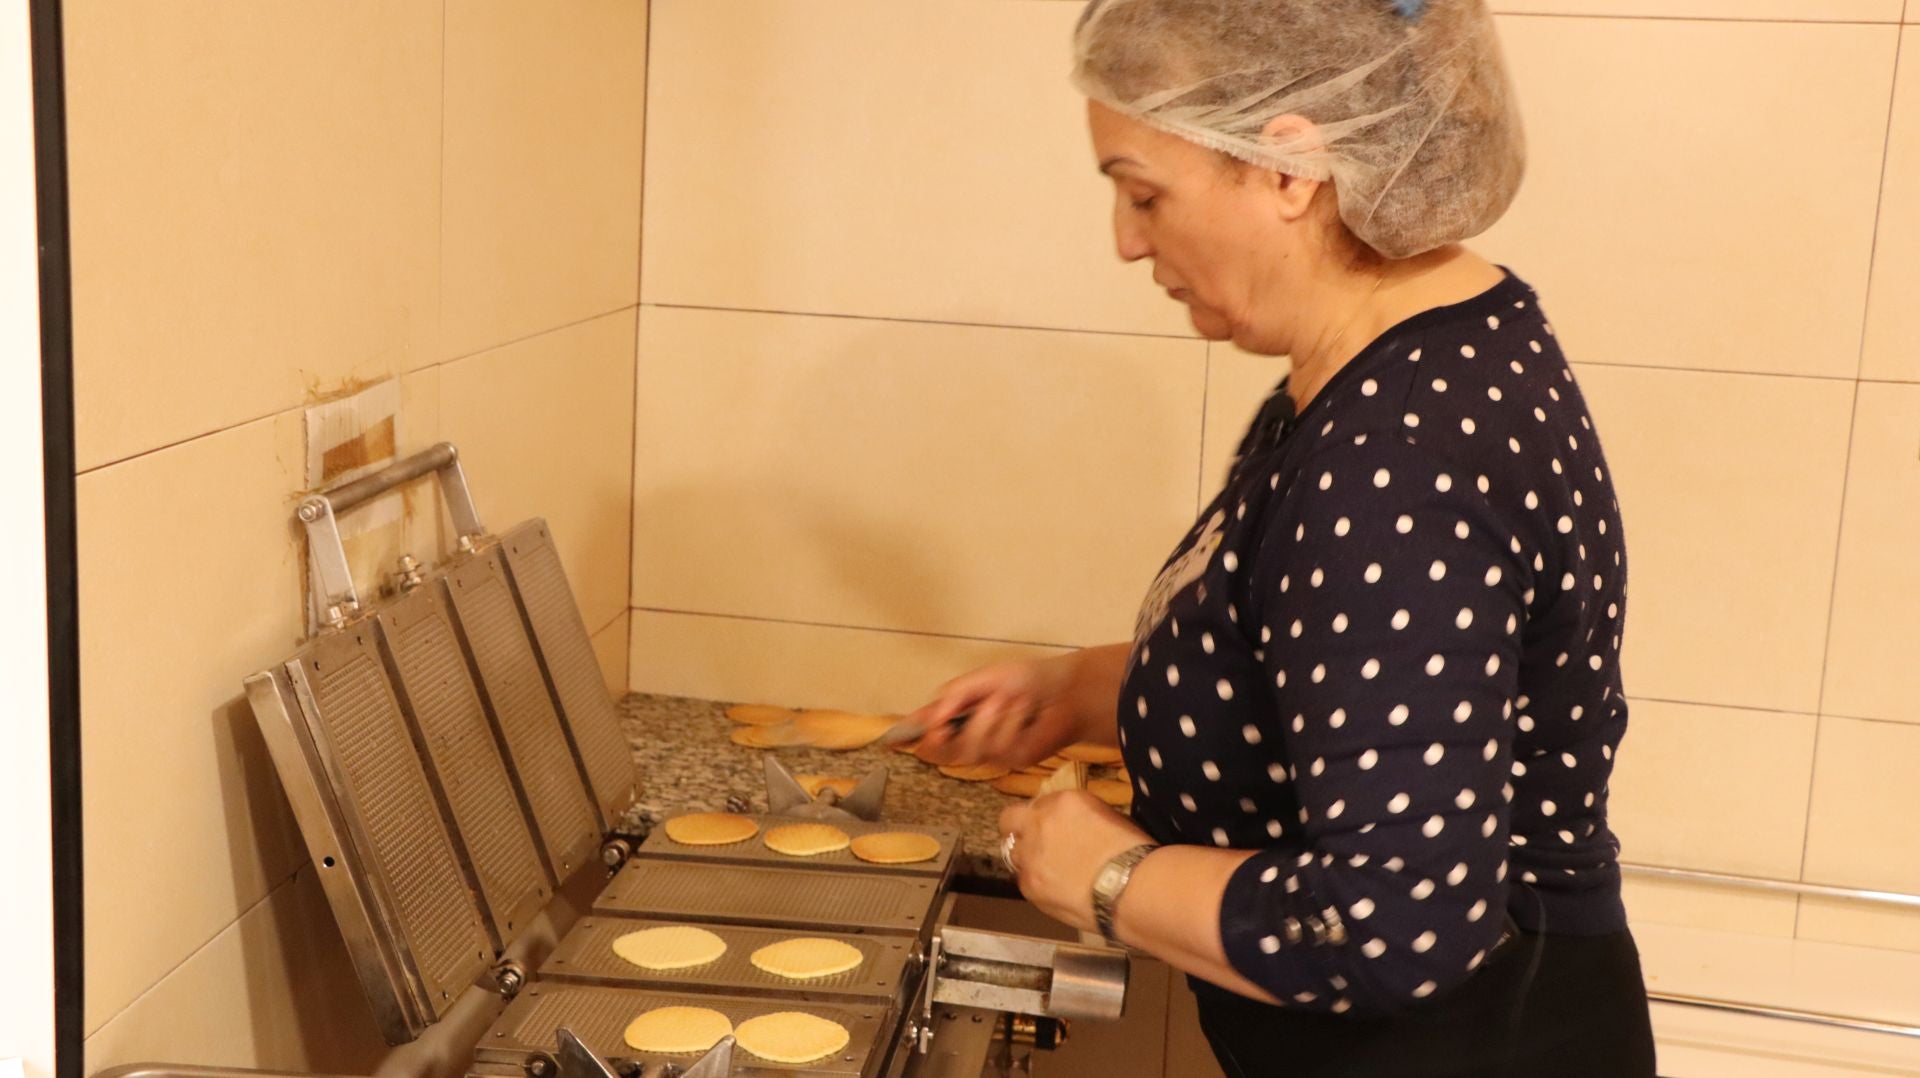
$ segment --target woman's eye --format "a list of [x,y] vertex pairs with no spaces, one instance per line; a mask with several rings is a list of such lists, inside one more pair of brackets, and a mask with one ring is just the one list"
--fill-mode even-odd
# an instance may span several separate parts
[[1133,208],[1139,211],[1150,211],[1153,207],[1156,201],[1156,196],[1149,196],[1144,198],[1132,200],[1131,204]]

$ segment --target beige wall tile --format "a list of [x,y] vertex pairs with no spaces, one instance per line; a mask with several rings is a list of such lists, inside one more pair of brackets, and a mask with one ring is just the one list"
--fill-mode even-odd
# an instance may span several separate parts
[[[1920,382],[1920,305],[1913,301],[1920,292],[1920,28],[1902,30],[1901,59],[1883,182],[1864,350],[1859,373],[1866,378]],[[1920,22],[1920,5],[1909,2],[1907,17],[1910,22]]]
[[1920,386],[1861,383],[1855,411],[1823,705],[1825,713],[1920,722],[1920,617],[1914,598],[1920,595],[1920,566],[1912,556],[1920,533]]
[[1822,718],[1814,779],[1803,879],[1829,884],[1920,893],[1920,856],[1916,856],[1910,821],[1920,817],[1920,786],[1913,779],[1920,770],[1920,727],[1907,724],[1866,721],[1828,716]]
[[632,618],[630,678],[634,691],[730,702],[768,702],[797,707],[835,707],[883,713],[904,712],[927,702],[943,682],[984,663],[1062,653],[1065,649],[994,643],[929,635],[790,624],[749,619],[635,610]]
[[1112,185],[1095,172],[1081,99],[1066,80],[1076,5],[1061,3],[898,3],[891,0],[661,0],[654,5],[643,283],[645,302],[1191,335],[1184,311],[1151,282],[1147,267],[1117,262],[1111,232]]
[[1920,956],[1801,940],[1768,938],[1742,933],[1650,924],[1635,927],[1649,988],[1721,999],[1765,1002],[1838,1014],[1872,1016],[1898,1021],[1920,1022]]
[[1873,948],[1920,952],[1920,910],[1850,900],[1810,898],[1803,900],[1796,934],[1801,938]]
[[1618,754],[1612,779],[1609,822],[1622,841],[1622,857],[1633,862],[1792,879],[1799,869],[1816,728],[1815,716],[1663,703],[1632,698],[1627,737]]
[[1194,515],[1205,344],[1198,341],[646,307],[642,317],[634,552],[635,606],[1047,643],[1090,644],[1126,638],[1145,588]]
[[629,632],[631,612],[623,609],[612,621],[593,634],[592,642],[596,657],[610,693],[618,697],[628,692]]
[[260,5],[241,0],[117,3],[88,0],[65,8],[72,211],[77,455],[82,470],[293,407],[311,394],[386,376],[432,356],[436,328],[441,6],[361,0],[322,5]]
[[1233,455],[1258,410],[1291,367],[1287,357],[1258,356],[1242,351],[1225,344],[1208,344],[1207,390],[1200,501],[1202,505],[1223,487]]
[[635,312],[632,308],[442,366],[441,417],[443,436],[457,445],[482,521],[496,533],[535,515],[547,518],[584,619],[590,629],[603,626],[627,606],[632,445]]
[[[1628,874],[1623,878],[1623,895],[1633,926],[1650,923],[1729,931],[1776,937],[1793,937],[1795,928],[1796,899],[1792,896],[1767,894],[1691,882],[1651,879]],[[1630,848],[1625,855],[1629,862],[1640,858],[1642,854]]]
[[302,560],[291,517],[305,462],[299,415],[286,413],[83,475],[77,483],[87,948],[86,1028],[90,1033],[294,871],[306,853],[240,685],[241,679],[288,657],[304,632]]
[[1903,0],[1492,0],[1490,6],[1496,13],[1743,20],[1779,20],[1809,22],[1896,22],[1900,20]]
[[559,5],[528,5],[505,0],[467,0],[447,6],[444,259],[444,357],[463,356],[636,303],[648,5],[627,0],[581,0]]
[[[1891,26],[1506,16],[1499,22],[1527,122],[1530,174],[1509,216],[1477,245],[1537,286],[1573,359],[1585,362],[1852,377],[1856,369],[1897,29]],[[1783,131],[1819,131],[1820,195],[1809,199],[1752,162],[1781,158]]]
[[387,1049],[376,1028],[323,892],[307,866],[183,961],[85,1041],[85,1069],[89,1075],[119,1064],[154,1061],[339,1074],[369,1074]]
[[1631,597],[1624,659],[1627,690],[1632,696],[1806,712],[1816,712],[1853,386],[1841,381],[1583,366],[1577,369],[1613,469],[1627,532]]

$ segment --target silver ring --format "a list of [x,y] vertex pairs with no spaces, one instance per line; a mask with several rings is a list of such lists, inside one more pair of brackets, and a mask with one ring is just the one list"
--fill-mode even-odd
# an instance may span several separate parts
[[1019,871],[1013,860],[1013,853],[1017,840],[1016,833],[1008,832],[1002,839],[999,845],[1000,856],[1009,871],[1017,875]]

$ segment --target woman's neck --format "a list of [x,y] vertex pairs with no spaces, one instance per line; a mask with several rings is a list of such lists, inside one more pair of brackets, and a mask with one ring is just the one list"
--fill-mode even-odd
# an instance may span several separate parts
[[1298,415],[1343,368],[1389,328],[1420,312],[1473,298],[1504,278],[1499,269],[1456,244],[1412,259],[1373,264],[1326,279],[1316,289],[1315,309],[1323,313],[1314,322],[1300,326],[1303,332],[1292,351],[1292,369],[1287,385]]

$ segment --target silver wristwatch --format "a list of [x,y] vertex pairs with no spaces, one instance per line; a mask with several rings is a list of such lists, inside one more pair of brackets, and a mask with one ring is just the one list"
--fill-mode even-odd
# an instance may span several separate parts
[[1130,881],[1134,869],[1148,854],[1159,848],[1157,843],[1145,843],[1122,852],[1105,863],[1096,874],[1092,888],[1092,904],[1097,926],[1102,936],[1111,944],[1121,945],[1114,932],[1113,920],[1118,901]]

